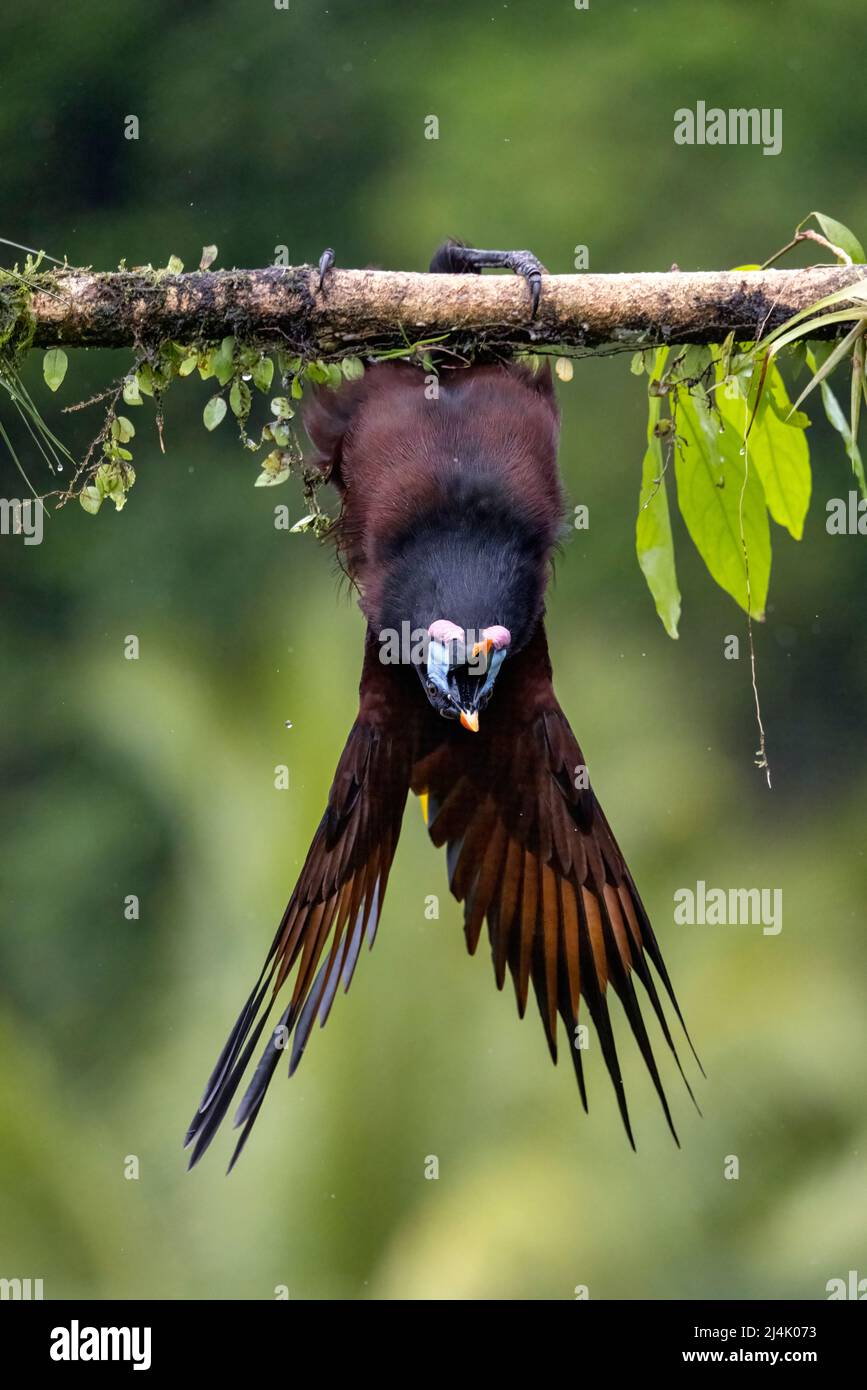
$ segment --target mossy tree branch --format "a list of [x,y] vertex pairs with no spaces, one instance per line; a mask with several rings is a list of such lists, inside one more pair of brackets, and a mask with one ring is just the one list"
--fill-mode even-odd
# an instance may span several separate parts
[[816,301],[863,278],[864,267],[814,267],[792,270],[551,275],[544,278],[539,316],[530,322],[528,289],[522,280],[508,276],[440,275],[368,270],[333,270],[321,291],[317,270],[306,266],[182,273],[143,271],[94,272],[69,269],[35,276],[29,299],[34,346],[135,347],[172,339],[184,342],[217,340],[226,335],[316,356],[366,348],[384,351],[443,334],[477,346],[560,345],[591,349],[610,344],[633,348],[667,344],[720,343],[732,332],[737,341],[755,341]]

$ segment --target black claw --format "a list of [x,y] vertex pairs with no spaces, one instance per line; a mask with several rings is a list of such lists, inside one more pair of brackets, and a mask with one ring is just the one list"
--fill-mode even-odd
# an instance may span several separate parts
[[541,277],[545,269],[536,257],[527,250],[510,253],[510,268],[525,279],[531,294],[531,318],[535,318],[537,313],[541,294]]
[[318,265],[319,275],[319,282],[318,287],[320,292],[324,291],[325,282],[328,275],[333,269],[335,262],[335,251],[331,248],[326,248],[322,253],[319,259]]

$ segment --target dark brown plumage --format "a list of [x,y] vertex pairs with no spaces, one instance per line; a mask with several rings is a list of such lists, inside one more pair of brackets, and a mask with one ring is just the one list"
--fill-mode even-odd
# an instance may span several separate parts
[[[550,374],[511,365],[442,371],[435,394],[429,376],[416,366],[391,364],[371,367],[361,380],[318,394],[305,419],[319,465],[342,494],[336,539],[343,565],[358,588],[367,626],[358,715],[337,768],[328,805],[260,976],[222,1052],[188,1132],[193,1164],[201,1157],[235,1096],[279,995],[285,1002],[234,1118],[241,1132],[231,1163],[243,1148],[279,1059],[288,1051],[290,1076],[298,1065],[315,1021],[326,1022],[338,988],[348,989],[363,941],[372,945],[409,790],[428,797],[428,827],[433,844],[446,847],[450,891],[464,906],[465,937],[472,954],[486,922],[498,988],[510,973],[521,1016],[532,984],[552,1058],[557,1058],[557,1018],[562,1019],[585,1110],[587,1105],[580,1050],[574,1044],[582,997],[596,1031],[631,1143],[632,1135],[607,1002],[609,983],[619,997],[670,1124],[675,1132],[633,984],[640,980],[674,1057],[678,1058],[649,966],[653,966],[680,1017],[662,957],[638,892],[585,773],[581,751],[554,695],[542,614],[552,552],[562,523],[562,499],[556,460],[558,416]],[[465,632],[505,631],[510,640],[494,687],[480,697],[460,670],[460,700],[472,699],[479,732],[440,717],[454,701],[408,665],[380,661],[380,633],[403,623],[426,630],[442,618]],[[452,242],[433,259],[435,269],[467,270],[470,253]]]

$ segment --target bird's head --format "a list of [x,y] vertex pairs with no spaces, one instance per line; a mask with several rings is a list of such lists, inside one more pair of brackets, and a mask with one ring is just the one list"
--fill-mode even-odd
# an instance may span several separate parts
[[484,710],[493,693],[495,681],[511,644],[511,633],[503,625],[492,625],[477,632],[466,631],[448,619],[437,619],[428,627],[425,659],[415,664],[430,705],[445,719],[458,719],[465,729],[478,733],[480,712]]
[[401,642],[399,660],[412,660],[429,705],[443,718],[460,722],[465,729],[478,732],[480,714],[495,695],[495,684],[504,665],[529,642],[542,614],[548,571],[547,544],[497,488],[476,484],[473,490],[457,486],[449,501],[397,538],[383,560],[383,580],[378,618],[381,631],[411,633],[411,648]]

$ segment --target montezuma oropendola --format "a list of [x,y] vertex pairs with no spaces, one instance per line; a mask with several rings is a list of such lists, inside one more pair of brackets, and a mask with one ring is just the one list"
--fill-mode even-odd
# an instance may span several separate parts
[[[588,780],[583,755],[555,696],[542,614],[551,558],[562,524],[563,502],[556,457],[559,417],[550,373],[511,364],[442,371],[432,392],[429,375],[413,364],[382,363],[335,391],[319,389],[304,419],[320,468],[342,497],[336,536],[341,563],[358,589],[367,625],[358,714],[336,770],[328,804],[258,980],[217,1062],[187,1135],[192,1167],[208,1147],[242,1080],[280,991],[295,970],[289,997],[241,1100],[234,1122],[241,1130],[230,1169],[246,1142],[280,1057],[290,1044],[289,1075],[297,1068],[317,1016],[324,1025],[339,985],[348,990],[363,940],[373,943],[409,789],[426,800],[426,820],[433,844],[446,847],[450,889],[464,905],[465,936],[471,954],[487,921],[497,986],[510,971],[522,1017],[532,982],[552,1058],[557,1061],[557,1014],[564,1022],[584,1109],[587,1101],[576,1032],[581,995],[593,1021],[630,1142],[634,1145],[606,998],[609,982],[620,999],[674,1135],[674,1129],[633,983],[641,981],[669,1048],[681,1067],[648,962],[654,966],[682,1024],[669,978],[636,886]],[[524,275],[535,315],[544,267],[528,252],[483,252],[449,241],[434,256],[430,271],[464,273],[501,265]],[[385,638],[409,632],[413,644],[397,644],[401,659],[388,659]],[[324,279],[334,260],[327,251],[319,265]]]

